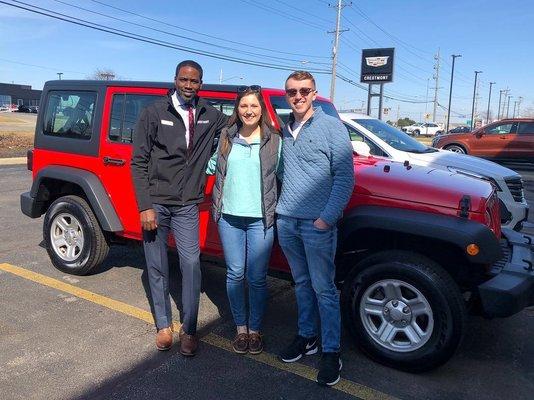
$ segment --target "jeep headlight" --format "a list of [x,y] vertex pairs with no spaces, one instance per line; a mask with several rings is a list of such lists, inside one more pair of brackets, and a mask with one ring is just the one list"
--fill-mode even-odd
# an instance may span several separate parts
[[457,173],[460,174],[474,178],[484,180],[491,183],[498,191],[502,191],[502,190],[496,181],[496,180],[490,177],[482,175],[472,171],[454,167],[448,165],[447,169],[451,172]]

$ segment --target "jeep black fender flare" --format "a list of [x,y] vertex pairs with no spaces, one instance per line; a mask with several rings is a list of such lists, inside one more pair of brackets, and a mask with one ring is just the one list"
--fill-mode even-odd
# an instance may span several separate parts
[[484,224],[463,218],[413,210],[372,206],[359,206],[344,214],[339,226],[339,249],[343,252],[352,250],[352,240],[357,240],[358,231],[363,233],[367,230],[376,230],[396,233],[400,235],[406,234],[433,239],[452,244],[466,254],[466,247],[470,244],[474,243],[481,249],[476,256],[468,256],[471,263],[492,264],[503,257],[499,240],[491,230]]
[[35,199],[38,198],[40,187],[43,180],[48,178],[72,183],[81,187],[103,230],[111,232],[116,232],[124,230],[122,224],[99,178],[94,174],[88,171],[76,168],[63,166],[49,166],[40,170],[34,179],[30,193],[30,196]]

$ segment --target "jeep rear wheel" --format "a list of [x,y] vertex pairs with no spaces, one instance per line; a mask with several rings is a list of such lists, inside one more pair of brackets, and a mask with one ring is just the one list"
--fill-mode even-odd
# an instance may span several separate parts
[[342,293],[342,305],[345,322],[359,347],[374,360],[391,367],[412,372],[418,372],[428,370],[443,364],[453,355],[461,340],[466,312],[463,299],[455,282],[442,268],[431,260],[411,252],[399,251],[389,251],[373,255],[359,263],[345,280]]
[[64,196],[53,202],[46,213],[43,225],[43,236],[49,256],[54,266],[63,272],[76,275],[84,275],[103,261],[108,253],[109,247],[101,228],[91,208],[83,198],[76,196]]

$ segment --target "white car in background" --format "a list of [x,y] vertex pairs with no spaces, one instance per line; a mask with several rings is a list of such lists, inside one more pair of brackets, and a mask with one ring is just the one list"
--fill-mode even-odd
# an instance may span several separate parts
[[435,123],[431,122],[425,123],[420,123],[403,127],[402,130],[406,132],[415,136],[423,135],[428,136],[433,136],[441,134],[444,132],[443,128],[439,125]]
[[525,199],[523,189],[523,182],[521,176],[514,171],[493,162],[476,157],[433,148],[425,145],[397,129],[380,120],[365,115],[353,113],[340,113],[340,117],[349,132],[352,141],[362,141],[369,146],[371,156],[385,157],[400,162],[408,161],[410,164],[427,166],[462,174],[492,182],[497,188],[501,212],[501,223],[503,227],[520,230],[524,221],[528,218],[529,207]]

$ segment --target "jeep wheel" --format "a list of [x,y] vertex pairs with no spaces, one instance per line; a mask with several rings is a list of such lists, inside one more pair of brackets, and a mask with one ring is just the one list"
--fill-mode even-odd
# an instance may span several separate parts
[[452,278],[438,265],[431,260],[413,253],[402,251],[389,251],[373,255],[359,263],[345,280],[342,293],[342,305],[345,322],[359,347],[374,360],[397,369],[413,372],[425,371],[443,364],[453,355],[461,340],[466,311],[461,293]]
[[419,130],[416,130],[412,131],[412,132],[414,136],[418,136],[420,135],[420,131]]
[[59,198],[51,204],[44,218],[43,235],[49,257],[56,268],[67,273],[77,275],[84,275],[103,261],[108,253],[109,247],[98,222],[88,203],[80,197],[70,195]]
[[458,145],[448,145],[450,146],[445,146],[444,149],[449,151],[461,154],[467,154],[467,152],[462,146]]

